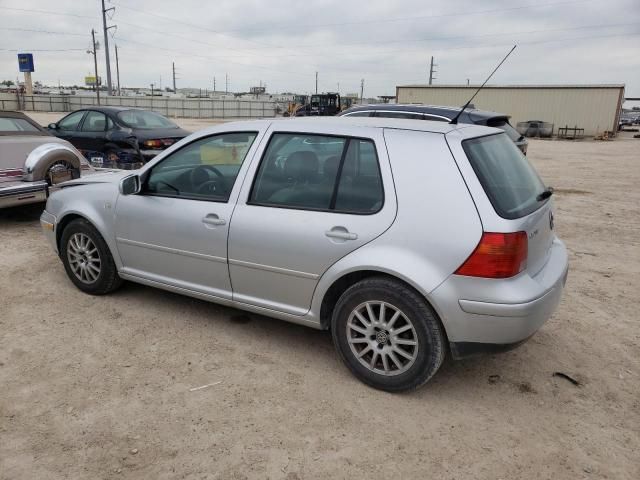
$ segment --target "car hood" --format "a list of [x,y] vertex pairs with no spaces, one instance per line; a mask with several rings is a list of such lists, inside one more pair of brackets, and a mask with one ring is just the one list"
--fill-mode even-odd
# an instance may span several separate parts
[[82,177],[58,184],[57,187],[64,188],[74,186],[102,183],[109,183],[118,184],[121,179],[136,172],[132,170],[93,170],[95,171],[85,173]]

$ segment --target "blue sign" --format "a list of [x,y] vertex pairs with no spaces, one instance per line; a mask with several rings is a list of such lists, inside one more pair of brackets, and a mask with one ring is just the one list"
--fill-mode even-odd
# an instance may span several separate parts
[[22,72],[34,72],[34,67],[33,54],[29,53],[18,53],[19,71]]

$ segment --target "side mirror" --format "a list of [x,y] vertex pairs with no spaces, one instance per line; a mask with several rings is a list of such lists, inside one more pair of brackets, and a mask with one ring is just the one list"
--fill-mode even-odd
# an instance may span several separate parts
[[119,186],[119,190],[121,194],[126,195],[131,195],[139,193],[141,189],[141,184],[139,175],[131,175],[122,179]]
[[48,126],[49,129],[56,130],[58,129],[58,125],[55,123],[50,123]]

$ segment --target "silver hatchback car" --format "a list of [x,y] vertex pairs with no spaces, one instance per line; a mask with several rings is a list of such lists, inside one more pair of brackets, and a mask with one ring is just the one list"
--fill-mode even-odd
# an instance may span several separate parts
[[42,229],[62,261],[70,279],[81,291],[97,295],[109,293],[128,280],[320,329],[330,329],[337,350],[347,367],[364,383],[390,392],[420,387],[435,374],[449,350],[453,358],[509,349],[531,337],[551,315],[560,301],[568,269],[566,246],[554,234],[552,189],[546,188],[530,164],[503,131],[486,127],[408,120],[343,117],[253,121],[224,124],[190,135],[135,172],[115,171],[66,182],[50,197],[41,219]]

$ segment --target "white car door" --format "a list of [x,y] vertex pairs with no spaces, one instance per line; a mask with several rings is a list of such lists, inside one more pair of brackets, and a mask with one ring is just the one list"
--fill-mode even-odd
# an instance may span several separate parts
[[262,151],[253,161],[232,218],[229,241],[229,266],[234,301],[297,315],[304,315],[310,307],[314,290],[321,275],[336,261],[380,235],[391,225],[396,213],[396,199],[383,137],[380,129],[341,125],[337,134],[335,127],[314,125],[305,126],[298,123],[293,132],[284,122],[273,127]]
[[116,244],[123,266],[122,273],[164,285],[180,288],[228,300],[232,298],[227,261],[227,245],[229,224],[237,196],[249,162],[244,160],[253,156],[258,144],[258,131],[231,131],[197,139],[172,153],[154,165],[142,175],[142,191],[135,195],[119,195],[116,206]]

